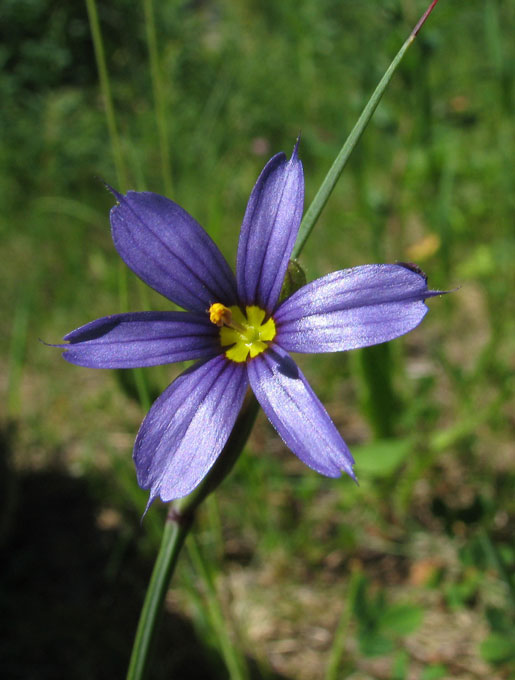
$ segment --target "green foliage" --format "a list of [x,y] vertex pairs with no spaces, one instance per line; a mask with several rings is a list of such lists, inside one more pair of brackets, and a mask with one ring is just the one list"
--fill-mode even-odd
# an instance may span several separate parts
[[485,639],[481,645],[481,654],[486,661],[496,664],[501,664],[510,661],[515,661],[515,635],[511,632],[505,633],[492,633]]
[[394,473],[405,460],[412,451],[412,444],[409,439],[386,439],[384,440],[377,440],[368,444],[364,444],[353,449],[355,457],[359,461],[360,473],[365,477],[369,477],[377,478],[388,477]]
[[388,343],[362,349],[359,353],[362,382],[363,406],[377,438],[384,438],[393,437],[396,432],[397,421],[400,409],[399,399],[394,390],[393,383],[394,364],[391,355],[391,349]]
[[[513,230],[515,176],[513,166],[514,15],[511,0],[475,0],[458,4],[442,1],[398,71],[303,252],[301,264],[309,280],[335,269],[376,261],[415,260],[427,272],[431,286],[455,290],[444,299],[433,300],[423,326],[405,338],[360,354],[302,358],[306,373],[351,447],[360,484],[322,478],[304,468],[284,448],[264,419],[260,419],[246,453],[219,492],[219,507],[199,516],[200,555],[211,571],[211,587],[202,577],[203,563],[185,564],[173,605],[192,617],[201,636],[241,662],[240,652],[257,657],[263,669],[272,658],[287,677],[301,677],[311,627],[330,632],[345,611],[331,678],[351,676],[362,658],[387,655],[393,678],[405,678],[414,670],[422,680],[456,676],[448,659],[413,659],[404,638],[421,632],[430,615],[443,617],[440,626],[455,631],[460,613],[473,623],[458,643],[508,678],[513,666],[515,473],[513,467],[515,241]],[[3,0],[0,34],[2,122],[0,183],[2,258],[0,273],[0,341],[4,351],[3,394],[8,411],[13,470],[6,470],[10,488],[4,525],[26,531],[15,506],[36,501],[18,496],[16,474],[62,466],[74,480],[83,479],[95,499],[95,516],[114,509],[122,518],[106,571],[132,575],[130,545],[147,558],[154,553],[163,519],[157,506],[138,524],[147,496],[136,485],[130,459],[131,445],[142,417],[142,380],[151,399],[178,374],[180,366],[119,375],[70,367],[37,339],[58,343],[63,334],[96,317],[120,311],[120,265],[110,239],[108,213],[113,201],[97,178],[117,182],[85,5],[47,0]],[[311,199],[377,81],[424,8],[426,2],[225,1],[154,3],[156,36],[171,168],[172,197],[207,227],[231,262],[248,192],[266,159],[278,150],[291,151],[300,129],[307,201]],[[124,164],[132,188],[164,191],[161,148],[143,6],[125,0],[97,3]],[[152,292],[145,294],[129,274],[126,292],[130,309],[164,309],[168,303]],[[205,605],[221,592],[234,620]],[[313,643],[318,678],[330,643]],[[53,612],[48,613],[49,637],[66,640],[67,630],[52,630]],[[361,574],[355,594],[347,594],[357,564]],[[282,641],[299,640],[294,652],[279,648]],[[244,616],[252,608],[261,613],[259,621]],[[46,518],[45,504],[30,510]],[[244,566],[253,577],[240,585]]]
[[424,668],[420,676],[420,680],[439,680],[449,676],[449,672],[447,668],[443,665],[431,665]]
[[419,606],[407,604],[391,604],[387,602],[385,593],[382,589],[374,592],[365,576],[363,576],[354,592],[353,609],[358,628],[358,640],[361,653],[367,656],[375,656],[387,654],[393,651],[395,647],[395,641],[399,638],[413,633],[421,624],[423,616],[423,610]]

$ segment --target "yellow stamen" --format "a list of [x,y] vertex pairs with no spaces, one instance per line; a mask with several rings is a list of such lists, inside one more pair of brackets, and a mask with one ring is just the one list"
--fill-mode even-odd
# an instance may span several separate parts
[[245,362],[249,356],[253,358],[263,352],[268,347],[268,343],[273,340],[276,334],[276,325],[271,317],[263,324],[267,312],[256,306],[246,306],[246,317],[238,306],[228,308],[220,303],[215,303],[209,308],[210,321],[220,327],[220,339],[223,347],[230,346],[226,353],[226,357],[235,362]]
[[221,328],[224,324],[230,326],[232,321],[232,315],[230,309],[220,303],[215,303],[209,308],[210,321]]

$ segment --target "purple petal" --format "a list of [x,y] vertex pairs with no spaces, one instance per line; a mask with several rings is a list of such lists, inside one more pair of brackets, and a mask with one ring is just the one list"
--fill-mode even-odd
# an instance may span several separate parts
[[63,338],[70,343],[59,345],[65,349],[63,356],[69,363],[92,368],[129,368],[158,365],[209,357],[220,352],[218,329],[209,320],[207,315],[184,312],[140,312],[108,316],[89,323],[71,332]]
[[288,354],[275,345],[248,363],[248,374],[251,387],[267,416],[287,446],[307,465],[322,474],[331,477],[339,477],[342,469],[355,479],[352,467],[354,460],[349,450],[323,406],[316,396],[298,367]]
[[150,489],[149,505],[159,496],[165,502],[187,495],[200,483],[214,463],[225,445],[241,407],[247,386],[245,365],[228,361],[224,356],[218,356],[202,364],[198,364],[177,378],[154,403],[142,424],[135,443],[134,454],[138,482],[142,488]]
[[200,225],[189,214],[173,201],[154,193],[129,191],[125,197],[113,191],[120,204],[112,208],[110,215],[114,244],[125,263],[145,282],[160,293],[180,306],[192,311],[206,311],[213,302],[221,302],[228,306],[236,303],[236,286],[234,276],[224,258],[213,241]]
[[277,331],[276,342],[289,351],[310,353],[340,351],[369,346],[391,340],[410,331],[418,325],[428,311],[423,299],[442,293],[428,290],[425,276],[403,265],[384,264],[380,265],[366,265],[332,273],[308,284],[296,292],[281,305],[274,315]]
[[277,303],[288,263],[297,235],[302,215],[304,194],[304,183],[302,166],[296,146],[289,162],[283,153],[277,154],[266,165],[253,188],[246,210],[240,234],[237,261],[237,278],[240,301],[243,305],[255,304],[271,313]]

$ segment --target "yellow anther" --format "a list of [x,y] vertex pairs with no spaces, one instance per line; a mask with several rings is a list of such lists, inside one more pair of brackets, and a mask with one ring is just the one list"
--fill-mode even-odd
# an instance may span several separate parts
[[231,310],[224,305],[220,303],[213,303],[209,309],[210,321],[216,325],[220,327],[225,325],[230,326],[232,322],[232,315]]
[[210,321],[220,327],[220,339],[222,347],[230,347],[226,352],[226,357],[235,362],[245,362],[249,356],[253,358],[267,349],[269,342],[273,340],[276,334],[275,322],[270,318],[263,324],[267,312],[256,306],[246,306],[246,316],[239,307],[235,306],[228,308],[219,303],[215,303],[209,308]]

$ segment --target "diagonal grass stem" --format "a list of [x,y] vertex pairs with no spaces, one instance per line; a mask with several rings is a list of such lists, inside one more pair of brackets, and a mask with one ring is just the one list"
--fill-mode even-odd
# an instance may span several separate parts
[[143,0],[143,5],[145,20],[146,38],[149,55],[152,84],[157,128],[159,143],[162,177],[165,194],[169,196],[172,194],[172,180],[168,133],[165,98],[161,68],[159,61],[153,4],[153,0]]
[[123,156],[121,143],[117,128],[116,119],[111,90],[104,49],[103,41],[99,21],[96,0],[86,0],[86,4],[94,49],[102,96],[104,103],[111,146],[117,177],[119,190],[123,192],[127,191],[127,174]]
[[382,97],[395,72],[411,44],[436,5],[439,0],[433,0],[412,31],[389,66],[363,110],[357,122],[342,147],[305,214],[300,227],[298,237],[292,255],[293,259],[298,257],[329,198],[351,154],[371,119]]
[[[128,187],[128,176],[117,126],[115,113],[101,30],[98,15],[96,0],[86,0],[86,4],[93,43],[102,96],[104,102],[107,124],[116,172],[118,187],[124,193]],[[118,285],[119,305],[122,312],[127,312],[129,305],[127,269],[120,260],[118,274]],[[151,404],[149,389],[144,372],[138,368],[133,370],[134,377],[139,400],[144,409],[148,410]]]

